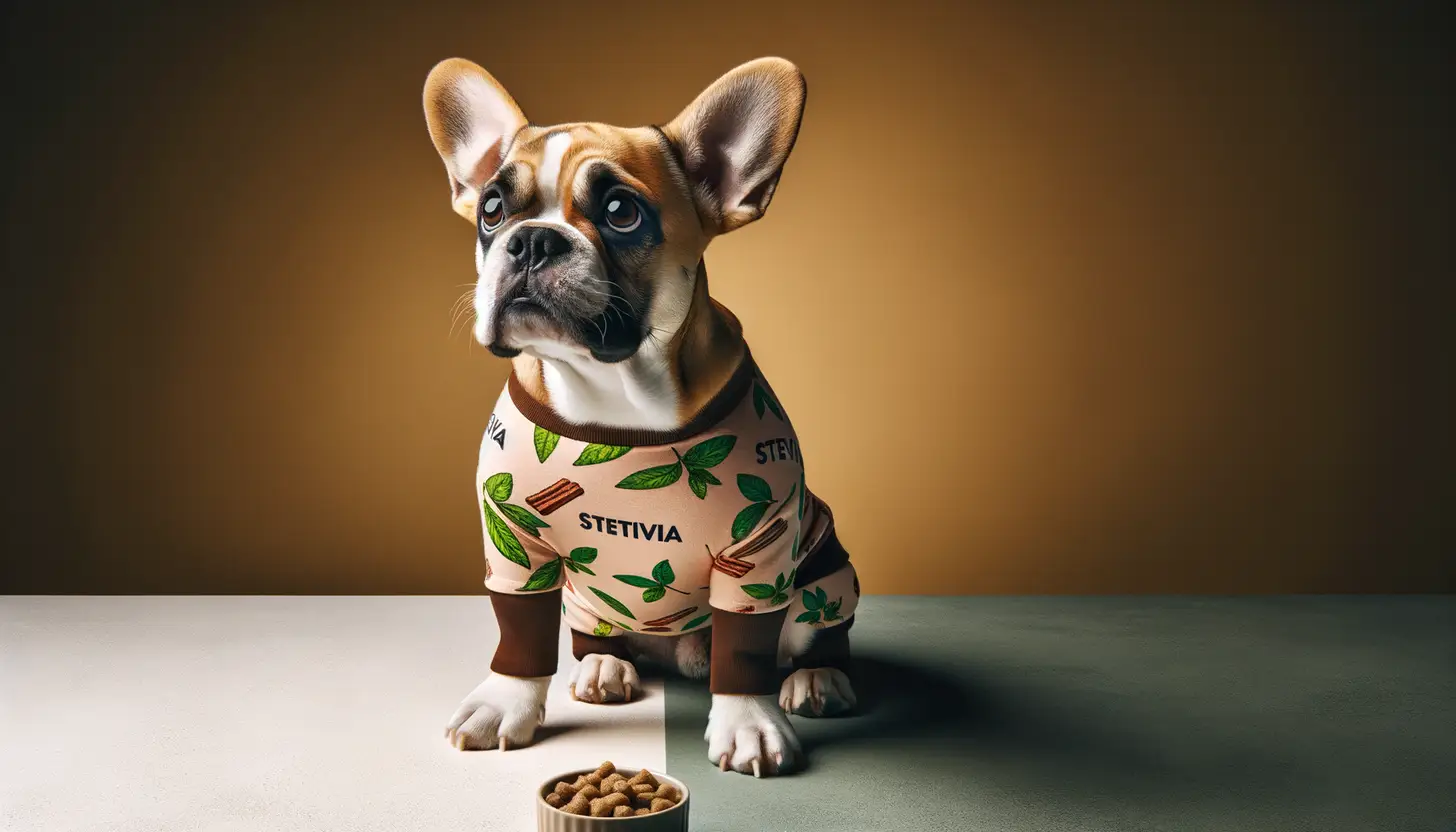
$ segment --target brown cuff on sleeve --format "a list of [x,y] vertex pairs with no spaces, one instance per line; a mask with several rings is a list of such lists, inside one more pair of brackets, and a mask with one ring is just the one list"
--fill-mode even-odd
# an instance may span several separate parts
[[571,630],[573,657],[579,660],[590,654],[610,655],[623,660],[631,660],[625,637],[606,637],[585,633],[575,630]]
[[778,644],[788,609],[784,608],[773,612],[754,614],[735,613],[717,609],[712,610],[712,640],[710,666],[710,691],[714,694],[757,695],[778,694],[780,685],[777,663]]
[[814,637],[805,653],[793,659],[794,669],[834,668],[848,674],[852,671],[849,632],[854,622],[854,616],[850,615],[843,623],[816,631]]
[[493,672],[516,677],[537,677],[554,675],[557,668],[561,600],[561,589],[528,594],[490,593],[491,600],[500,633],[500,640],[490,668]]

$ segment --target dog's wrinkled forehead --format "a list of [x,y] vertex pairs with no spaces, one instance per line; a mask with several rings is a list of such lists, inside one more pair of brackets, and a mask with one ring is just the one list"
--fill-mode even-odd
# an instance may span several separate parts
[[657,129],[648,128],[622,128],[590,123],[579,123],[546,127],[527,125],[507,140],[504,156],[494,182],[524,214],[534,215],[539,220],[566,223],[595,238],[595,224],[585,212],[605,187],[627,187],[655,206],[689,207],[685,181],[671,154],[671,146]]

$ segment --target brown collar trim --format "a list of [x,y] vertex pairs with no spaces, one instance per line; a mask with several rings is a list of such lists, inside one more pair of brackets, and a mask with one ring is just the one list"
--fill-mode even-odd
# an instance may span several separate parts
[[566,422],[551,408],[535,399],[523,386],[513,369],[507,381],[507,390],[515,407],[532,423],[559,435],[583,442],[637,447],[672,444],[702,433],[721,422],[747,395],[758,368],[745,345],[743,359],[724,387],[681,427],[666,431],[624,428],[598,424],[577,424]]

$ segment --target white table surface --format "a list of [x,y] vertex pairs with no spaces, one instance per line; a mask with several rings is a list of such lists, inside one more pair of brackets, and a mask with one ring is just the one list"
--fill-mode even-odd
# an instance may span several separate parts
[[550,775],[610,759],[625,765],[665,768],[662,682],[647,681],[647,697],[629,705],[602,707],[573,702],[564,688],[573,661],[563,632],[561,669],[548,700],[549,731],[532,747],[506,752],[457,752],[443,737],[443,728],[459,702],[485,676],[497,636],[488,598],[479,597],[0,596],[0,828],[10,832],[240,832],[244,830],[528,830],[534,828],[533,787]]

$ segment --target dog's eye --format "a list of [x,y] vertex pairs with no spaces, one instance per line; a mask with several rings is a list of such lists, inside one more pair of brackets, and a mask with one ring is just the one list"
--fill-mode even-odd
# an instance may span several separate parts
[[605,207],[605,215],[608,226],[613,230],[620,233],[627,233],[634,230],[640,225],[642,218],[635,202],[627,196],[619,194],[614,194],[607,197]]
[[480,211],[480,223],[482,231],[489,232],[498,228],[505,219],[505,203],[500,193],[492,189],[484,195]]

